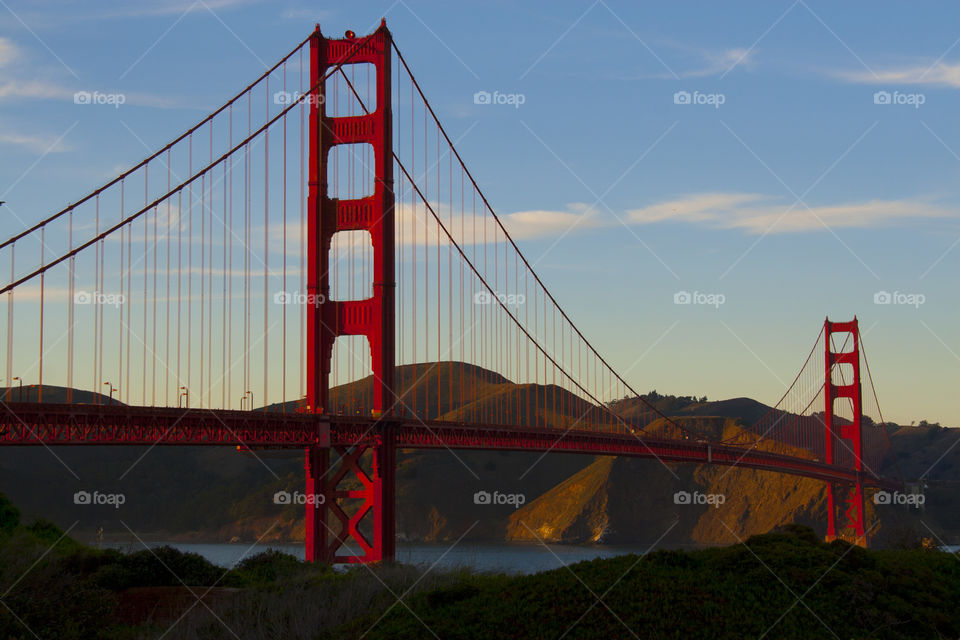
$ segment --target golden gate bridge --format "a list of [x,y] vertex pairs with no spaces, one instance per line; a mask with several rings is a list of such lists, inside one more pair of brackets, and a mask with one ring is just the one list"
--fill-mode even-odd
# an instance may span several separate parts
[[[242,91],[168,144],[102,186],[0,244],[0,264],[10,275],[0,294],[6,307],[5,379],[35,377],[36,401],[25,401],[10,388],[1,400],[0,445],[203,445],[305,449],[306,501],[306,558],[324,562],[380,562],[395,558],[396,449],[488,449],[614,455],[761,469],[824,480],[827,487],[827,536],[867,544],[865,497],[870,488],[900,488],[903,480],[881,472],[893,458],[856,321],[825,322],[796,378],[772,410],[736,434],[705,434],[657,410],[620,375],[583,335],[524,256],[476,182],[383,22],[371,35],[330,39],[317,29]],[[111,394],[86,405],[73,401],[74,389],[103,391]],[[49,398],[54,385],[65,387],[66,398]],[[446,375],[435,375],[438,363],[449,363]]]

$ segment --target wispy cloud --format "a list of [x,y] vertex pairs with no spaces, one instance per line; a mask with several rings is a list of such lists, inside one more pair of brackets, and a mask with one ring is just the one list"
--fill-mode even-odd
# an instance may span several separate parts
[[260,0],[171,0],[151,2],[143,2],[139,0],[113,3],[108,9],[98,12],[87,9],[69,16],[77,20],[141,17],[153,17],[169,15],[179,15],[191,10],[228,10],[241,6],[257,3]]
[[[76,93],[82,92],[118,95],[116,90],[104,89],[97,87],[78,87],[75,78],[59,79],[56,70],[52,71],[48,68],[26,64],[31,59],[31,55],[24,55],[24,50],[11,39],[0,36],[0,102],[14,100],[67,100],[74,102]],[[166,95],[124,92],[121,104],[159,108],[181,108],[186,106]]]
[[30,80],[24,81],[13,80],[0,83],[0,100],[17,98],[26,99],[61,99],[68,98],[72,100],[74,91],[63,85],[43,80]]
[[[674,62],[673,66],[677,69],[676,75],[667,73],[657,73],[650,75],[642,75],[639,79],[676,79],[721,77],[738,68],[753,69],[757,66],[756,55],[758,50],[739,47],[715,51],[706,50],[694,47],[684,43],[668,42],[663,45],[677,52],[681,62]],[[630,79],[637,79],[637,76],[629,76]],[[680,70],[685,66],[687,70]]]
[[960,88],[960,63],[953,64],[939,61],[928,65],[923,64],[884,69],[875,69],[875,74],[867,71],[846,71],[832,72],[833,76],[845,81],[864,84],[911,85],[925,85],[956,88]]
[[286,9],[281,13],[281,17],[285,19],[310,19],[316,21],[322,21],[331,19],[333,12],[317,8],[296,8],[292,7]]
[[64,152],[71,150],[68,145],[52,136],[33,135],[29,134],[9,132],[0,132],[0,144],[20,146],[36,154]]
[[588,205],[581,203],[576,203],[568,206],[568,211],[534,210],[519,211],[501,216],[504,224],[511,236],[519,240],[537,237],[550,236],[561,233],[574,226],[584,230],[607,225],[597,214],[596,210],[591,209]]
[[[596,210],[583,203],[568,204],[567,210],[527,210],[497,214],[513,240],[522,240],[555,236],[575,227],[578,231],[609,226],[611,222],[600,217]],[[466,213],[461,218],[460,211],[451,211],[448,204],[431,202],[431,206],[460,245],[483,244],[489,242],[502,242],[504,237],[491,216],[478,210],[476,214]],[[398,228],[412,228],[415,224],[421,231],[426,224],[428,241],[434,242],[438,231],[435,218],[420,205],[415,212],[410,207],[400,206],[397,214],[398,240],[405,243],[420,242],[420,238],[404,235]],[[443,245],[448,244],[445,235],[442,231],[438,242]]]
[[681,77],[689,78],[694,77],[705,77],[723,74],[738,66],[752,69],[755,65],[754,56],[757,50],[750,50],[743,48],[733,48],[718,53],[714,52],[702,52],[705,66],[680,73]]
[[[91,88],[77,89],[67,85],[46,80],[9,80],[0,83],[0,101],[22,99],[59,100],[68,100],[74,103],[76,94],[84,92],[91,94],[95,93],[124,96],[121,105],[168,109],[175,108],[203,108],[198,105],[183,105],[173,98],[163,95],[139,93],[121,92]],[[80,104],[84,108],[91,108],[90,105]]]
[[921,219],[960,218],[960,211],[916,200],[880,200],[812,206],[808,209],[802,205],[791,208],[789,202],[776,202],[775,198],[761,194],[743,193],[701,193],[661,202],[627,212],[628,220],[638,224],[648,224],[660,222],[680,222],[702,224],[715,228],[738,229],[750,234],[804,232],[822,231],[826,228],[871,228],[896,225]]
[[768,199],[768,197],[760,194],[740,193],[699,193],[657,203],[628,211],[627,216],[630,221],[639,224],[646,224],[669,221],[680,221],[698,223],[731,216],[741,207],[750,205],[759,201]]
[[[818,232],[842,228],[878,228],[914,223],[919,220],[946,219],[960,220],[960,210],[914,199],[880,200],[812,205],[809,209],[800,203],[792,207],[793,201],[759,193],[733,192],[705,192],[688,194],[625,211],[621,217],[630,225],[677,223],[701,225],[709,228],[737,230],[748,234]],[[572,228],[577,232],[594,229],[622,229],[621,224],[611,216],[602,214],[585,204],[575,203],[562,210],[537,209],[500,214],[500,218],[514,240],[554,237]],[[430,203],[461,245],[479,244],[503,240],[502,234],[498,235],[491,218],[478,212],[475,217],[467,214],[461,223],[458,212],[454,212],[451,219],[448,205]],[[414,217],[420,230],[425,223],[429,230],[427,236],[432,244],[437,236],[436,223],[420,206],[415,214],[410,208],[401,206],[398,210],[397,224],[405,229],[412,228]],[[398,232],[398,240],[406,243],[423,241]],[[446,238],[441,234],[440,244],[446,244]]]
[[19,56],[19,50],[12,40],[0,36],[0,67],[6,66]]

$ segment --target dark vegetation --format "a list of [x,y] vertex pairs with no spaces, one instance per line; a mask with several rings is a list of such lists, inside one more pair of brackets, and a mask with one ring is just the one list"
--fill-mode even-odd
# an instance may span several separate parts
[[[390,590],[398,594],[408,590],[436,589],[461,579],[459,572],[436,573],[421,579],[421,572],[412,567],[356,567],[337,572],[326,566],[307,564],[277,550],[268,550],[246,558],[230,571],[214,565],[198,554],[182,552],[170,547],[151,548],[127,554],[111,549],[99,550],[78,543],[57,526],[41,519],[30,525],[21,524],[19,510],[0,493],[0,610],[0,637],[5,640],[102,638],[106,639],[239,637],[226,628],[235,629],[240,638],[314,638],[325,629],[348,624],[359,614],[389,607]],[[147,616],[132,622],[124,608],[125,596],[133,592],[164,595],[164,587],[180,592],[182,605],[172,616]],[[214,588],[228,593],[208,608],[196,602]]]
[[[956,638],[960,633],[960,562],[950,554],[926,550],[867,551],[841,541],[825,544],[809,528],[791,525],[732,546],[695,551],[667,551],[590,561],[534,575],[514,576],[453,571],[431,571],[409,566],[355,567],[343,572],[306,564],[273,550],[249,557],[232,570],[220,569],[199,556],[166,547],[127,554],[82,546],[50,522],[20,523],[18,509],[0,495],[0,638],[35,638],[157,638],[318,638],[421,638],[435,635],[444,638],[593,638],[630,637],[627,627],[642,638],[721,638],[766,636],[780,638]],[[183,589],[182,610],[169,615],[132,620],[123,607],[130,594],[148,587]],[[213,586],[229,596],[198,607],[196,600]]]
[[[792,638],[956,638],[960,632],[960,561],[946,553],[921,551],[868,551],[841,541],[823,544],[809,527],[787,526],[773,533],[752,537],[744,544],[699,551],[661,551],[642,557],[633,555],[579,563],[570,567],[528,576],[474,576],[451,587],[421,593],[408,599],[410,610],[396,606],[364,638],[423,638],[427,627],[441,638],[591,638],[632,637],[631,629],[640,638],[734,638],[757,637]],[[343,637],[358,637],[368,629],[374,616],[347,625]]]

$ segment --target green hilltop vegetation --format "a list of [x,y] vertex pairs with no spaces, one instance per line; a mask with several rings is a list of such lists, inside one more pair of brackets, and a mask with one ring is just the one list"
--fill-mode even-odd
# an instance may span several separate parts
[[430,634],[449,639],[573,637],[588,640],[616,637],[687,638],[773,637],[786,639],[820,637],[891,639],[958,637],[960,633],[960,563],[948,553],[921,549],[889,551],[865,550],[842,541],[826,544],[808,527],[788,525],[730,546],[692,551],[664,551],[588,561],[532,575],[508,575],[396,565],[337,569],[305,563],[272,549],[246,558],[231,570],[215,566],[198,555],[164,547],[127,553],[86,547],[45,519],[23,525],[18,509],[0,493],[0,583],[5,607],[0,610],[0,637],[69,640],[175,637],[184,640],[283,638],[287,640],[328,639],[420,639]]
[[[822,534],[826,496],[822,482],[789,475],[748,469],[680,464],[663,465],[654,460],[520,452],[411,450],[398,452],[398,534],[402,542],[453,542],[470,529],[467,540],[584,543],[648,544],[658,539],[672,521],[677,521],[660,546],[730,544],[785,523],[806,523]],[[304,534],[302,506],[273,504],[276,490],[297,491],[303,488],[303,456],[299,451],[256,451],[254,456],[218,447],[102,447],[55,447],[52,453],[41,447],[0,448],[0,486],[28,516],[49,518],[64,528],[77,521],[76,534],[86,540],[102,526],[106,537],[129,539],[125,525],[154,539],[252,542],[263,536],[266,542],[302,541]],[[536,415],[540,422],[566,428],[579,416],[574,397],[557,386],[516,385],[496,373],[468,364],[445,362],[398,367],[397,380],[405,402],[426,418],[468,421],[497,407],[523,420]],[[897,463],[906,478],[926,478],[924,509],[868,504],[869,511],[881,518],[872,543],[884,547],[922,536],[960,542],[960,446],[960,431],[922,422],[917,426],[887,425],[897,455],[885,461],[889,470]],[[691,431],[721,436],[749,435],[750,426],[770,408],[747,397],[710,402],[704,397],[663,395],[653,391],[644,398]],[[370,377],[331,390],[331,403],[337,411],[352,412],[369,403],[372,386]],[[73,492],[95,490],[126,494],[123,507],[74,505]],[[724,494],[723,508],[674,505],[673,494],[679,490]],[[524,505],[474,505],[473,493],[482,490],[524,494]],[[612,402],[616,410],[629,417],[642,409],[636,398]],[[44,386],[44,401],[66,401],[66,389]],[[107,402],[104,396],[76,390],[74,402]],[[645,429],[653,435],[665,435],[663,422],[654,422]]]

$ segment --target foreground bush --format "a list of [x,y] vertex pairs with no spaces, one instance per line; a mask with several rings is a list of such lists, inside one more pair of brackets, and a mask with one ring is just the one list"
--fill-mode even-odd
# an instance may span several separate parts
[[[48,521],[21,526],[18,511],[0,494],[0,594],[0,639],[38,638],[130,640],[159,637],[198,640],[224,638],[306,640],[344,638],[580,638],[804,638],[960,638],[960,562],[951,554],[921,550],[869,551],[840,542],[824,544],[806,527],[790,526],[734,546],[697,551],[667,551],[590,561],[530,576],[479,575],[466,571],[431,571],[409,566],[356,566],[344,571],[308,564],[272,549],[246,559],[231,571],[213,565],[200,556],[167,547],[124,554],[114,550],[99,551],[78,544]],[[151,615],[151,592],[173,593],[175,604],[163,620]],[[146,614],[131,606],[119,612],[118,601],[129,603],[131,594],[144,596]],[[216,585],[224,595],[196,605],[197,594],[210,593]]]
[[419,594],[407,600],[412,611],[398,605],[367,633],[372,617],[349,624],[327,637],[420,638],[433,633],[442,638],[602,638],[638,636],[642,638],[731,638],[754,637],[789,638],[960,638],[960,562],[949,553],[917,551],[868,551],[840,541],[825,545],[807,527],[793,527],[782,532],[752,537],[746,544],[693,552],[663,551],[644,556],[627,556],[587,562],[531,576],[474,578],[467,587],[459,585]]

